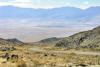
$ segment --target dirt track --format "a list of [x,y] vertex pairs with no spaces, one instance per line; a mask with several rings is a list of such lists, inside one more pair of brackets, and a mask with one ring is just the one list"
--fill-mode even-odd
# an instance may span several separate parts
[[76,51],[48,51],[37,48],[29,48],[29,50],[38,52],[47,53],[58,53],[65,54],[69,54],[73,53],[79,55],[87,55],[96,56],[100,56],[100,52],[88,52]]

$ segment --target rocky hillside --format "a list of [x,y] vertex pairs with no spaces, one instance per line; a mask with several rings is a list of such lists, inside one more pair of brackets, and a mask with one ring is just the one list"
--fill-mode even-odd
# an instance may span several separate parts
[[0,45],[23,45],[24,43],[16,39],[4,39],[0,38]]
[[49,38],[41,40],[35,43],[35,44],[46,45],[54,45],[55,44],[63,38],[59,38],[53,37],[51,38]]
[[86,48],[100,48],[100,26],[96,28],[95,28],[92,30],[81,32],[68,37],[64,38],[60,41],[56,43],[56,46],[59,47],[69,47],[74,48],[78,47],[79,49],[79,47]]

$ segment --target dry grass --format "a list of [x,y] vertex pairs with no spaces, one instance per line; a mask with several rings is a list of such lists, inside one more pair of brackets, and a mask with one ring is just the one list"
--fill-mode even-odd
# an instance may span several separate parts
[[[93,56],[79,55],[73,54],[75,53],[69,54],[62,54],[58,53],[54,55],[56,56],[52,56],[49,52],[46,57],[45,54],[46,53],[37,52],[33,51],[29,51],[28,49],[29,48],[31,47],[29,45],[27,49],[27,47],[27,46],[20,47],[18,46],[16,47],[18,50],[10,52],[10,54],[14,54],[19,56],[18,61],[14,63],[11,62],[17,60],[15,59],[11,60],[5,63],[1,63],[1,62],[3,59],[1,60],[0,61],[1,64],[0,63],[0,67],[1,67],[2,64],[3,67],[6,67],[5,64],[9,67],[36,67],[40,66],[41,67],[46,67],[44,66],[49,67],[67,67],[69,65],[83,65],[81,64],[90,65],[100,65],[100,57],[98,56]],[[4,53],[0,52],[1,55],[4,55],[2,54]],[[41,49],[43,48],[41,47],[40,47]]]

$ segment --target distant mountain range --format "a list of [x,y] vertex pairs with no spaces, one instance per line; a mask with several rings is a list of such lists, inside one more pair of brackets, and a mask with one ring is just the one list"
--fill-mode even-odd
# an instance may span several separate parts
[[[27,8],[23,8],[11,6],[0,6],[0,19],[27,19],[32,21],[26,21],[31,23],[34,22],[44,22],[44,21],[48,22],[48,21],[50,22],[54,22],[55,24],[53,25],[36,25],[39,27],[67,27],[63,25],[70,24],[80,24],[91,25],[95,24],[93,25],[96,26],[99,24],[100,20],[97,19],[100,19],[100,8],[99,6],[95,7],[91,7],[87,9],[84,10],[79,8],[71,7],[54,8],[52,9],[39,9]],[[62,22],[62,26],[61,23],[58,22]],[[56,24],[57,22],[59,24]],[[51,23],[47,23],[49,24]]]
[[26,19],[27,18],[37,20],[52,20],[50,19],[55,20],[59,20],[57,19],[65,20],[74,19],[85,18],[89,18],[90,19],[96,16],[100,16],[100,7],[99,6],[97,7],[93,7],[83,10],[79,8],[71,7],[64,7],[60,8],[46,9],[39,9],[27,8],[23,8],[11,6],[0,6],[0,18],[8,18],[6,19],[10,18],[17,19],[23,19],[21,18]]

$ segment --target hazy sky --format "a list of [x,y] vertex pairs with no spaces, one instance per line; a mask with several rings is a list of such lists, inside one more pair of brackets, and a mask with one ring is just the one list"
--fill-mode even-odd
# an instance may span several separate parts
[[55,8],[69,6],[81,8],[83,9],[94,6],[100,6],[100,0],[0,0],[0,6],[8,5],[19,6],[17,7],[31,8]]

